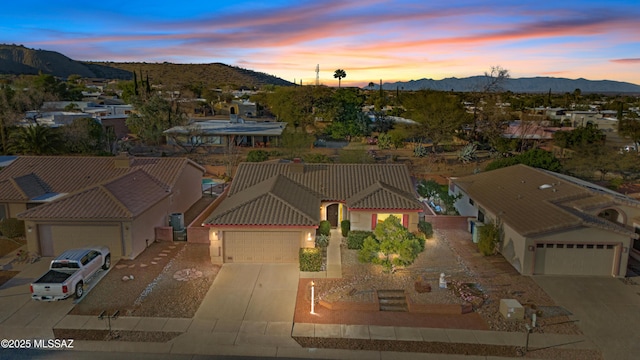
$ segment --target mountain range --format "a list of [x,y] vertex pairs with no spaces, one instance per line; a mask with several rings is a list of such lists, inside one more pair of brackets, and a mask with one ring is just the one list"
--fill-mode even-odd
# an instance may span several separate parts
[[[550,91],[553,93],[573,93],[576,89],[580,89],[581,93],[622,94],[640,94],[640,85],[624,82],[605,80],[569,79],[565,78],[545,77],[535,77],[531,78],[506,78],[501,85],[502,90],[517,93],[546,93]],[[405,82],[385,83],[381,86],[385,90],[407,90],[411,91],[420,90],[431,90],[465,92],[480,91],[487,85],[489,79],[485,76],[474,76],[465,78],[447,78],[440,80],[427,79],[413,80]]]
[[[75,61],[55,51],[30,49],[20,45],[0,44],[0,75],[35,75],[39,73],[50,74],[63,79],[75,74],[85,78],[98,78],[132,80],[134,71],[140,76],[148,77],[153,83],[180,87],[188,87],[197,85],[222,87],[229,86],[237,88],[242,86],[252,88],[266,85],[293,86],[291,82],[264,73],[218,63],[202,64],[185,64],[134,62],[118,63],[120,62]],[[605,80],[572,79],[548,77],[505,79],[501,89],[517,93],[545,93],[550,91],[554,93],[572,93],[577,89],[584,93],[623,94],[640,94],[640,85],[624,82]],[[427,89],[445,91],[457,91],[461,92],[478,91],[485,87],[488,79],[484,76],[474,76],[465,78],[447,78],[440,80],[424,79],[382,84],[384,90],[403,90],[407,91]]]

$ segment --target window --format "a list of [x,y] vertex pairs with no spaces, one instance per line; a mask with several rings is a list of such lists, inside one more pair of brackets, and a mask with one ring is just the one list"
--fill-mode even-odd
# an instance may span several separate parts
[[469,198],[469,203],[470,205],[474,205],[475,203],[473,199]]
[[596,248],[599,249],[604,249],[604,245],[596,245]]
[[559,248],[564,248],[564,244],[557,244],[556,247]]
[[0,204],[0,220],[3,219],[7,218],[8,214],[7,213],[7,206],[4,204]]
[[573,249],[574,248],[574,244],[567,244],[567,246],[565,246],[569,249]]
[[81,264],[86,266],[89,261],[89,256],[88,254],[84,256],[81,259]]
[[403,215],[404,214],[377,214],[377,223],[380,224],[390,216],[393,216],[397,218],[400,222],[402,225]]
[[606,245],[606,248],[610,250],[614,248],[614,246],[612,245]]
[[539,243],[535,245],[537,246],[535,247],[539,248],[543,248],[544,246],[544,244]]
[[584,247],[584,244],[578,244],[577,243],[576,248],[581,249],[585,248]]
[[479,209],[478,212],[478,213],[477,217],[479,222],[483,222],[484,224],[485,219],[485,215],[483,211]]
[[546,245],[545,243],[545,247],[548,248],[553,248],[554,246],[554,244],[547,243]]
[[587,247],[589,249],[593,249],[594,247],[594,245],[592,244],[588,244]]

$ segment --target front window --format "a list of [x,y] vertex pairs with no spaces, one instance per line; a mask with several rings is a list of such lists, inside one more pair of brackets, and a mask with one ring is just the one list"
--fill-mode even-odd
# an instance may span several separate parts
[[403,214],[378,214],[377,217],[377,223],[379,224],[383,222],[390,216],[392,216],[396,217],[402,224]]

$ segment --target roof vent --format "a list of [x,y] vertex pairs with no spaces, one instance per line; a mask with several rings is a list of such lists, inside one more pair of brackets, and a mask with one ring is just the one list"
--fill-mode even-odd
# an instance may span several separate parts
[[544,185],[540,185],[539,188],[541,190],[547,189],[553,187],[553,185],[547,184],[542,184]]

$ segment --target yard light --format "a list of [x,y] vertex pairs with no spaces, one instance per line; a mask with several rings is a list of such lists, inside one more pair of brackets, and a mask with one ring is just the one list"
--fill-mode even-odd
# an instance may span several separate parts
[[311,284],[311,314],[315,314],[314,308],[315,304],[314,295],[314,281],[312,281]]

